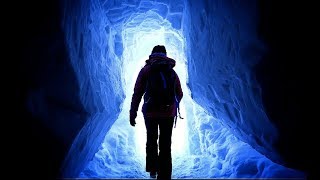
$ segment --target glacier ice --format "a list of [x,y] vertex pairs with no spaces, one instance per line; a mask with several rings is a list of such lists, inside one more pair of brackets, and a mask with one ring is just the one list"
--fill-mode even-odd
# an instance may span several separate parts
[[80,96],[85,108],[91,115],[85,126],[75,140],[65,161],[65,176],[92,178],[147,178],[144,168],[145,156],[145,131],[142,113],[138,114],[136,127],[132,128],[128,121],[129,106],[135,80],[140,69],[144,64],[154,45],[161,44],[165,45],[169,56],[177,60],[176,70],[180,78],[185,96],[182,102],[182,114],[186,119],[178,119],[177,128],[173,129],[172,145],[173,163],[173,178],[274,178],[303,177],[302,173],[276,163],[277,157],[272,155],[272,141],[276,136],[276,132],[264,112],[258,86],[250,73],[250,68],[258,59],[263,47],[255,37],[253,32],[254,18],[249,18],[250,13],[245,13],[237,8],[242,6],[236,1],[177,1],[161,0],[157,1],[131,0],[124,1],[108,0],[103,1],[95,0],[87,1],[81,0],[76,8],[66,2],[65,11],[74,15],[65,17],[64,26],[69,49],[69,55],[80,85]]

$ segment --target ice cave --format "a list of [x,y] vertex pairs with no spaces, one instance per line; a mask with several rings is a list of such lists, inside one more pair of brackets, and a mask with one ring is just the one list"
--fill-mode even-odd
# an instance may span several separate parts
[[238,1],[203,1],[161,0],[157,1],[137,0],[118,1],[114,0],[98,0],[82,1],[77,4],[66,4],[64,26],[70,55],[70,59],[80,86],[81,101],[86,109],[92,114],[75,140],[66,160],[64,177],[104,178],[149,178],[145,170],[145,149],[146,135],[142,113],[138,114],[137,125],[134,129],[128,124],[128,114],[134,84],[137,74],[155,45],[165,45],[168,50],[168,55],[177,61],[176,70],[180,77],[185,95],[182,102],[182,113],[186,118],[178,121],[172,136],[173,178],[278,178],[301,177],[301,173],[277,164],[277,155],[273,153],[271,147],[277,133],[265,114],[261,99],[259,86],[250,70],[265,51],[264,47],[257,37],[255,30],[257,4]]
[[[220,1],[196,0],[71,0],[62,2],[62,26],[69,62],[75,76],[72,82],[77,87],[71,94],[78,97],[84,113],[68,119],[66,111],[63,120],[55,122],[55,127],[60,126],[56,133],[58,137],[66,137],[67,131],[74,132],[74,136],[68,136],[65,141],[71,142],[60,169],[62,178],[126,178],[149,179],[148,175],[145,171],[145,153],[146,133],[142,112],[138,111],[137,124],[134,128],[129,123],[129,109],[135,81],[140,68],[143,67],[154,46],[159,44],[166,46],[169,57],[175,59],[177,63],[175,69],[180,78],[184,95],[181,104],[181,113],[184,119],[178,119],[176,126],[173,130],[172,143],[173,171],[172,178],[182,179],[217,178],[303,178],[305,173],[297,169],[287,167],[279,154],[274,149],[274,143],[278,137],[277,129],[268,116],[262,101],[261,88],[254,73],[254,68],[269,49],[257,33],[257,26],[259,19],[258,1],[242,1],[232,0]],[[44,106],[35,106],[40,100],[38,91],[28,99],[28,106],[31,112],[44,115]],[[53,109],[45,111],[52,119]],[[47,121],[48,126],[54,127]]]

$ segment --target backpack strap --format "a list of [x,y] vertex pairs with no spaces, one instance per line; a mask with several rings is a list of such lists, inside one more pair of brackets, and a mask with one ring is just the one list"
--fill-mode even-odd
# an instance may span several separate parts
[[166,80],[164,76],[162,71],[160,71],[160,73],[163,85],[164,88],[167,88],[167,85]]
[[181,115],[180,110],[179,103],[177,103],[177,109],[178,113],[175,117],[174,124],[174,128],[176,128],[177,117],[179,116],[180,119],[184,119]]
[[[180,108],[179,104],[180,104],[178,100],[177,101],[176,90],[176,83],[174,83],[174,92],[175,100],[177,108],[177,114],[175,115],[174,122],[174,128],[176,128],[177,117],[179,116],[180,119],[184,119],[185,118],[181,117]],[[175,77],[176,79],[176,75],[175,73]]]

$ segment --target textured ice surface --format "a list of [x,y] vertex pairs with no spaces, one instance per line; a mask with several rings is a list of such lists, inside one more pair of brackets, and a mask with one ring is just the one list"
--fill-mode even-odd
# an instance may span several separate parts
[[79,1],[77,9],[66,3],[66,12],[71,11],[74,16],[65,17],[65,25],[70,57],[80,84],[80,95],[82,102],[91,116],[75,141],[66,159],[66,176],[110,178],[147,178],[145,171],[145,148],[146,134],[142,114],[138,114],[136,127],[130,127],[128,118],[129,107],[135,81],[137,75],[155,44],[165,44],[169,56],[177,60],[176,70],[181,80],[184,96],[181,106],[184,119],[178,119],[177,128],[173,129],[172,145],[173,165],[173,177],[180,178],[269,177],[302,177],[300,173],[272,162],[278,160],[272,151],[272,144],[276,136],[276,131],[266,116],[261,102],[260,89],[252,75],[252,68],[263,52],[263,48],[255,33],[255,4],[236,1],[171,1],[167,0],[151,1],[129,0],[125,1],[109,0],[103,1],[94,0],[90,1]]

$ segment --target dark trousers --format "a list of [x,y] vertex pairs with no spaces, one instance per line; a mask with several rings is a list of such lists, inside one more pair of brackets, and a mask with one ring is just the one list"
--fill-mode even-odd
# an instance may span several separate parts
[[[172,127],[173,129],[174,117],[164,118],[151,118],[145,117],[145,123],[147,132],[146,155],[146,172],[157,171],[158,173],[158,179],[164,180],[171,179],[172,169],[171,147]],[[158,151],[158,137],[159,136],[159,154]],[[160,133],[158,135],[158,126]]]

